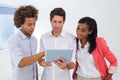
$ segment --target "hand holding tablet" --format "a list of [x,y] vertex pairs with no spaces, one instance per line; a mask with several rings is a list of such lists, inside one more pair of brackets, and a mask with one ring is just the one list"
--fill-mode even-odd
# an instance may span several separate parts
[[65,62],[70,62],[72,57],[73,50],[67,49],[46,49],[45,54],[45,61],[48,62],[53,62],[55,60],[63,58],[67,61]]

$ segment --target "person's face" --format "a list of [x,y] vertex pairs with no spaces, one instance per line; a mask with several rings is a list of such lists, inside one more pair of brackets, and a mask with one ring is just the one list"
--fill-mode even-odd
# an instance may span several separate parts
[[21,25],[22,29],[22,31],[26,36],[30,37],[33,32],[35,27],[36,19],[34,18],[25,18],[25,20],[24,24]]
[[55,35],[55,33],[60,33],[62,31],[62,27],[63,27],[65,21],[64,21],[62,16],[55,15],[51,20],[52,30],[52,31]]
[[88,34],[89,36],[92,32],[91,30],[90,32],[88,27],[89,27],[87,24],[83,23],[79,23],[77,29],[76,28],[77,37],[78,39],[83,40],[87,40]]

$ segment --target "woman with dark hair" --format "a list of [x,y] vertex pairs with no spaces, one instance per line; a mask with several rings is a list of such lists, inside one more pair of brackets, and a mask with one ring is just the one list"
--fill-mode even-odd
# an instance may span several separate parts
[[[105,40],[103,38],[99,37],[97,37],[97,25],[96,21],[92,18],[88,17],[85,17],[83,18],[78,21],[78,25],[76,30],[77,36],[76,42],[77,42],[76,59],[76,65],[74,69],[73,79],[76,80],[112,80],[112,75],[115,71],[116,73],[118,62],[117,64],[117,60],[115,56],[111,51],[107,45]],[[108,67],[106,63],[105,59],[107,59],[110,64],[108,69]]]

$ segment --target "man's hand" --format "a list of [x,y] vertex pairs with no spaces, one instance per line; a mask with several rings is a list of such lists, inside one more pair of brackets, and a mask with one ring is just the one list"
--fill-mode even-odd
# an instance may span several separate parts
[[40,65],[44,67],[51,66],[51,63],[47,62],[45,62],[45,59],[43,59],[39,62],[40,64]]
[[54,62],[58,67],[62,69],[66,69],[67,68],[67,64],[65,60],[66,59],[61,58],[63,59],[58,60],[54,60]]

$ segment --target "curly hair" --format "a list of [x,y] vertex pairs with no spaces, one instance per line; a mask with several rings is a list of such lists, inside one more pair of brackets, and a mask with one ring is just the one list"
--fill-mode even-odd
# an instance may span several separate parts
[[23,23],[24,25],[25,19],[26,18],[35,18],[37,21],[38,14],[38,10],[34,7],[31,5],[27,5],[29,6],[22,6],[17,9],[14,14],[14,25],[18,28],[20,28]]

